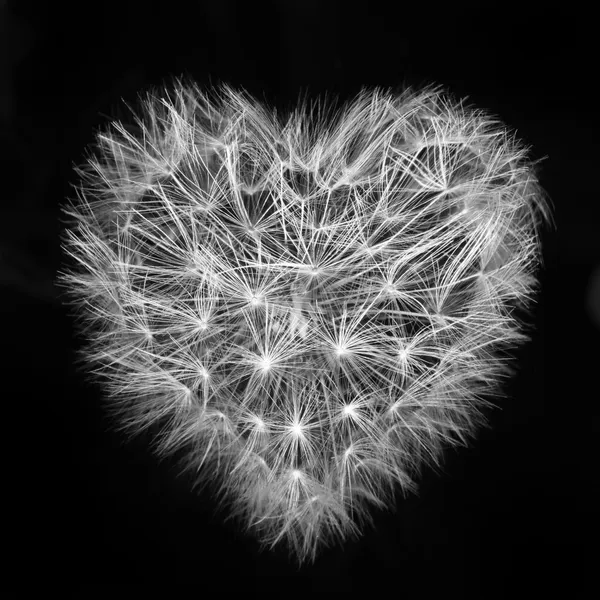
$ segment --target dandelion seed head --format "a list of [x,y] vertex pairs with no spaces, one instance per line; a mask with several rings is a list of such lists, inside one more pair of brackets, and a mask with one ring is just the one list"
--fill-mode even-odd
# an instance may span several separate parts
[[163,94],[148,93],[136,118],[138,133],[115,122],[99,134],[97,155],[76,171],[81,178],[77,199],[64,208],[70,222],[62,242],[68,266],[59,278],[77,307],[88,342],[84,357],[105,380],[110,399],[132,436],[156,423],[165,428],[157,444],[158,455],[184,454],[184,465],[203,481],[216,479],[233,504],[231,509],[268,547],[285,540],[299,561],[313,559],[325,541],[339,541],[359,531],[371,503],[392,504],[394,487],[413,491],[421,464],[438,460],[444,444],[461,444],[477,431],[488,395],[497,393],[501,372],[496,358],[523,340],[515,307],[526,308],[532,298],[539,261],[539,227],[550,219],[548,204],[523,146],[497,120],[454,99],[439,86],[399,93],[378,89],[365,90],[335,113],[304,105],[288,115],[274,114],[247,94],[225,86],[205,92],[196,84],[178,81]]

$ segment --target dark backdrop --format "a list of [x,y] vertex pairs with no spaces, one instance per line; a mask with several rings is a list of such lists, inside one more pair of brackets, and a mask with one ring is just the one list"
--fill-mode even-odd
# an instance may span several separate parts
[[[165,597],[237,592],[266,593],[278,578],[290,579],[291,587],[272,586],[277,594],[312,588],[316,592],[430,595],[434,590],[462,596],[471,587],[482,599],[497,591],[539,593],[555,590],[575,598],[598,560],[595,480],[599,420],[600,264],[598,181],[598,123],[594,75],[595,62],[591,12],[568,2],[566,9],[527,9],[527,3],[446,3],[444,10],[426,2],[407,9],[402,2],[247,2],[240,0],[202,2],[37,3],[0,1],[0,126],[3,215],[0,225],[0,259],[4,353],[3,433],[9,509],[5,514],[13,597],[39,597],[39,590],[58,591],[62,597],[146,597],[171,588]],[[79,161],[96,128],[119,112],[121,100],[135,101],[136,91],[182,73],[206,84],[227,81],[283,108],[293,105],[300,91],[315,96],[327,90],[349,98],[363,86],[437,83],[502,117],[545,160],[539,176],[553,201],[557,229],[545,231],[542,288],[532,317],[535,327],[532,341],[518,353],[520,372],[508,387],[509,397],[470,449],[448,453],[442,475],[425,471],[419,496],[399,502],[396,513],[375,512],[375,524],[358,542],[325,551],[315,564],[296,571],[281,551],[259,554],[254,541],[223,522],[207,495],[195,496],[167,462],[155,463],[143,439],[128,444],[107,429],[97,390],[74,371],[72,360],[78,341],[51,282],[60,263],[58,207],[73,180],[72,163]]]

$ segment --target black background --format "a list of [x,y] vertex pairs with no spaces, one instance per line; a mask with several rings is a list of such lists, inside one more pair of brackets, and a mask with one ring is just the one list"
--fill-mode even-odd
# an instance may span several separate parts
[[[598,110],[594,71],[597,61],[592,12],[569,2],[566,9],[528,8],[528,3],[418,3],[409,8],[401,2],[247,2],[240,0],[176,3],[41,3],[0,1],[0,126],[3,215],[0,242],[3,330],[5,474],[9,509],[4,514],[11,598],[39,597],[40,590],[66,597],[182,597],[245,592],[254,595],[269,593],[272,583],[290,581],[291,587],[272,586],[275,593],[289,595],[300,591],[430,596],[439,591],[460,597],[471,589],[479,597],[557,592],[578,598],[597,563],[596,439],[600,432],[599,353],[600,332],[592,320],[600,295],[593,295],[592,275],[600,266],[598,179]],[[281,108],[292,106],[301,91],[315,97],[327,90],[349,99],[363,86],[442,83],[453,93],[497,114],[533,147],[532,158],[546,157],[539,177],[553,201],[556,230],[545,230],[541,293],[532,315],[534,339],[517,353],[520,372],[507,388],[509,396],[470,449],[448,452],[443,473],[424,472],[420,495],[399,501],[396,513],[374,512],[375,524],[357,541],[324,551],[315,564],[298,570],[281,550],[259,553],[255,542],[224,521],[209,496],[192,494],[185,480],[176,478],[169,460],[158,464],[147,451],[147,438],[128,443],[106,429],[98,391],[73,369],[73,352],[80,342],[51,282],[60,263],[58,207],[73,180],[72,163],[80,161],[95,129],[120,112],[121,99],[132,102],[139,90],[184,73],[205,84],[227,81]]]

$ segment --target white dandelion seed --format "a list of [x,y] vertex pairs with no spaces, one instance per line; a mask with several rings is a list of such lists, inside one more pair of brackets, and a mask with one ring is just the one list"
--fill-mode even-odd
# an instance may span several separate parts
[[358,533],[371,505],[389,506],[396,491],[412,492],[421,464],[439,462],[444,446],[466,443],[483,421],[481,410],[499,390],[507,350],[524,340],[514,307],[527,308],[534,294],[540,257],[538,228],[551,219],[548,202],[526,150],[495,118],[454,100],[439,86],[397,94],[379,89],[364,90],[339,113],[315,112],[305,105],[284,119],[227,85],[205,94],[196,84],[179,81],[162,95],[147,94],[135,119],[137,133],[115,122],[99,134],[97,153],[76,171],[82,180],[65,211],[68,220],[63,242],[66,264],[58,279],[76,308],[88,343],[81,357],[104,381],[121,427],[133,435],[158,422],[163,430],[156,451],[165,455],[185,448],[185,464],[202,482],[215,480],[230,502],[231,511],[269,547],[286,540],[297,561],[314,560],[320,547]]

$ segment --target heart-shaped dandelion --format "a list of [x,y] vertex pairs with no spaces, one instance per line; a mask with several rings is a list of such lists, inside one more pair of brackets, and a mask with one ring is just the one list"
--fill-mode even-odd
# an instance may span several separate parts
[[396,94],[382,89],[365,90],[336,113],[330,106],[304,104],[283,119],[243,93],[224,85],[205,94],[196,84],[179,81],[162,93],[147,93],[130,128],[116,121],[97,135],[97,145],[77,171],[76,197],[64,207],[67,224],[63,239],[66,266],[58,278],[77,310],[87,342],[80,358],[102,377],[119,426],[131,434],[159,425],[156,450],[162,456],[180,452],[200,483],[211,482],[228,500],[229,509],[269,547],[285,539],[298,561],[313,560],[320,546],[358,533],[368,516],[369,505],[392,506],[396,491],[412,492],[421,465],[438,463],[444,447],[465,443],[485,421],[482,411],[509,372],[507,351],[525,339],[515,309],[529,306],[540,260],[539,226],[551,216],[526,148],[496,119],[454,100],[439,86]]

